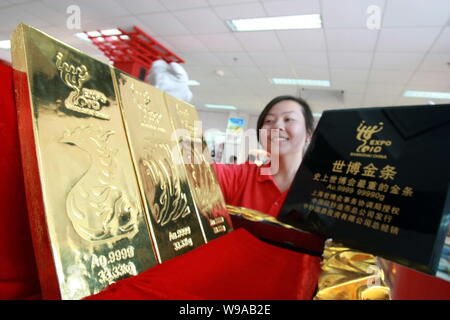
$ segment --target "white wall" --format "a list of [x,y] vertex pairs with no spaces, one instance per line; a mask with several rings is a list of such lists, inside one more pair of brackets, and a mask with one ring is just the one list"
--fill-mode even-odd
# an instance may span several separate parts
[[244,162],[247,160],[249,148],[255,148],[257,144],[256,136],[251,134],[246,137],[248,138],[241,139],[240,143],[225,142],[225,134],[229,116],[246,118],[246,122],[244,130],[247,133],[251,129],[256,130],[256,125],[258,116],[225,111],[226,112],[214,111],[210,111],[198,110],[199,116],[202,121],[202,127],[205,134],[205,139],[210,149],[217,148],[217,144],[224,143],[223,149],[224,148],[222,155],[214,160],[226,163],[230,157],[235,154],[238,158],[238,163]]
[[203,130],[213,129],[217,129],[221,131],[225,131],[229,114],[229,112],[212,112],[200,110],[198,112],[199,116],[202,121]]

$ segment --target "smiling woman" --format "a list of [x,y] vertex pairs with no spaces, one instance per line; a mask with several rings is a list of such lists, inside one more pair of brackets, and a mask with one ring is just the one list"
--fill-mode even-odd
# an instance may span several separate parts
[[263,110],[258,119],[257,124],[259,142],[270,155],[271,161],[266,165],[260,167],[255,164],[247,163],[239,165],[233,165],[213,164],[227,204],[256,210],[277,217],[295,175],[302,161],[304,149],[313,132],[313,117],[309,105],[303,99],[292,96],[279,96],[270,101]]

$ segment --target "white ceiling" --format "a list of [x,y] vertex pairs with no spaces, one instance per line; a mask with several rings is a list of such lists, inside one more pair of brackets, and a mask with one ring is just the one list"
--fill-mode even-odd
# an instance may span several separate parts
[[[75,32],[118,27],[126,29],[135,24],[186,61],[185,67],[191,79],[199,81],[202,85],[192,88],[194,96],[193,103],[201,110],[205,103],[235,105],[243,112],[257,114],[272,97],[282,94],[298,94],[300,87],[273,85],[268,80],[273,77],[331,80],[332,88],[319,90],[338,90],[344,94],[306,90],[302,91],[303,97],[309,100],[314,112],[335,108],[427,104],[429,99],[402,98],[404,90],[450,91],[450,0],[444,0],[80,0],[0,0],[0,40],[8,39],[12,30],[21,22],[31,25],[99,59],[106,60],[94,46],[73,36]],[[228,19],[303,14],[321,13],[324,29],[310,30],[249,32],[231,32],[224,21]],[[75,4],[81,8],[81,30],[70,30],[66,27],[67,7]],[[369,5],[381,8],[382,22],[380,30],[370,30],[366,24],[372,12],[367,13]],[[0,58],[10,60],[8,51],[0,49]],[[435,103],[450,103],[450,100],[434,100]],[[224,72],[222,78],[215,73],[218,69]]]

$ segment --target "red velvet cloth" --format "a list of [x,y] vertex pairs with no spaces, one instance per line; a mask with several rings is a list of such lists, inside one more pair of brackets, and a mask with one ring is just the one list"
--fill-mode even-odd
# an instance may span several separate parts
[[394,287],[392,295],[394,300],[450,300],[450,282],[434,277],[428,275],[394,263],[395,274],[391,275],[392,279],[394,283]]
[[158,265],[136,276],[122,280],[110,286],[98,294],[91,296],[85,299],[152,299],[193,300],[197,299],[208,300],[264,300],[293,299],[312,299],[314,294],[320,272],[320,258],[298,253],[267,244],[259,240],[243,229],[237,229],[194,250]]
[[28,299],[40,297],[40,289],[33,249],[28,219],[19,145],[16,110],[14,102],[14,96],[12,76],[12,68],[0,63],[0,139],[1,143],[0,154],[0,271],[0,299]]

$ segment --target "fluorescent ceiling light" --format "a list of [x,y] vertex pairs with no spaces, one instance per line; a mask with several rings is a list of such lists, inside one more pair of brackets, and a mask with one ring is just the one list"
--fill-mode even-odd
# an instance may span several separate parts
[[255,31],[278,30],[305,29],[318,29],[322,27],[321,18],[319,14],[311,14],[309,15],[281,16],[277,17],[254,18],[246,19],[239,19],[225,21],[233,31]]
[[222,109],[231,110],[235,110],[238,109],[234,106],[228,105],[221,105],[209,104],[205,104],[205,107],[215,109]]
[[405,91],[404,96],[407,97],[422,98],[441,99],[450,99],[450,92],[440,92],[422,91]]
[[330,81],[326,80],[318,80],[298,79],[293,79],[277,78],[273,78],[272,81],[273,84],[284,85],[294,85],[311,86],[315,86],[330,87]]
[[200,84],[198,81],[194,80],[188,80],[188,86],[199,86]]
[[3,40],[1,41],[0,42],[0,49],[9,49],[11,48],[11,44],[10,40]]
[[313,117],[321,117],[322,115],[322,113],[313,113]]

